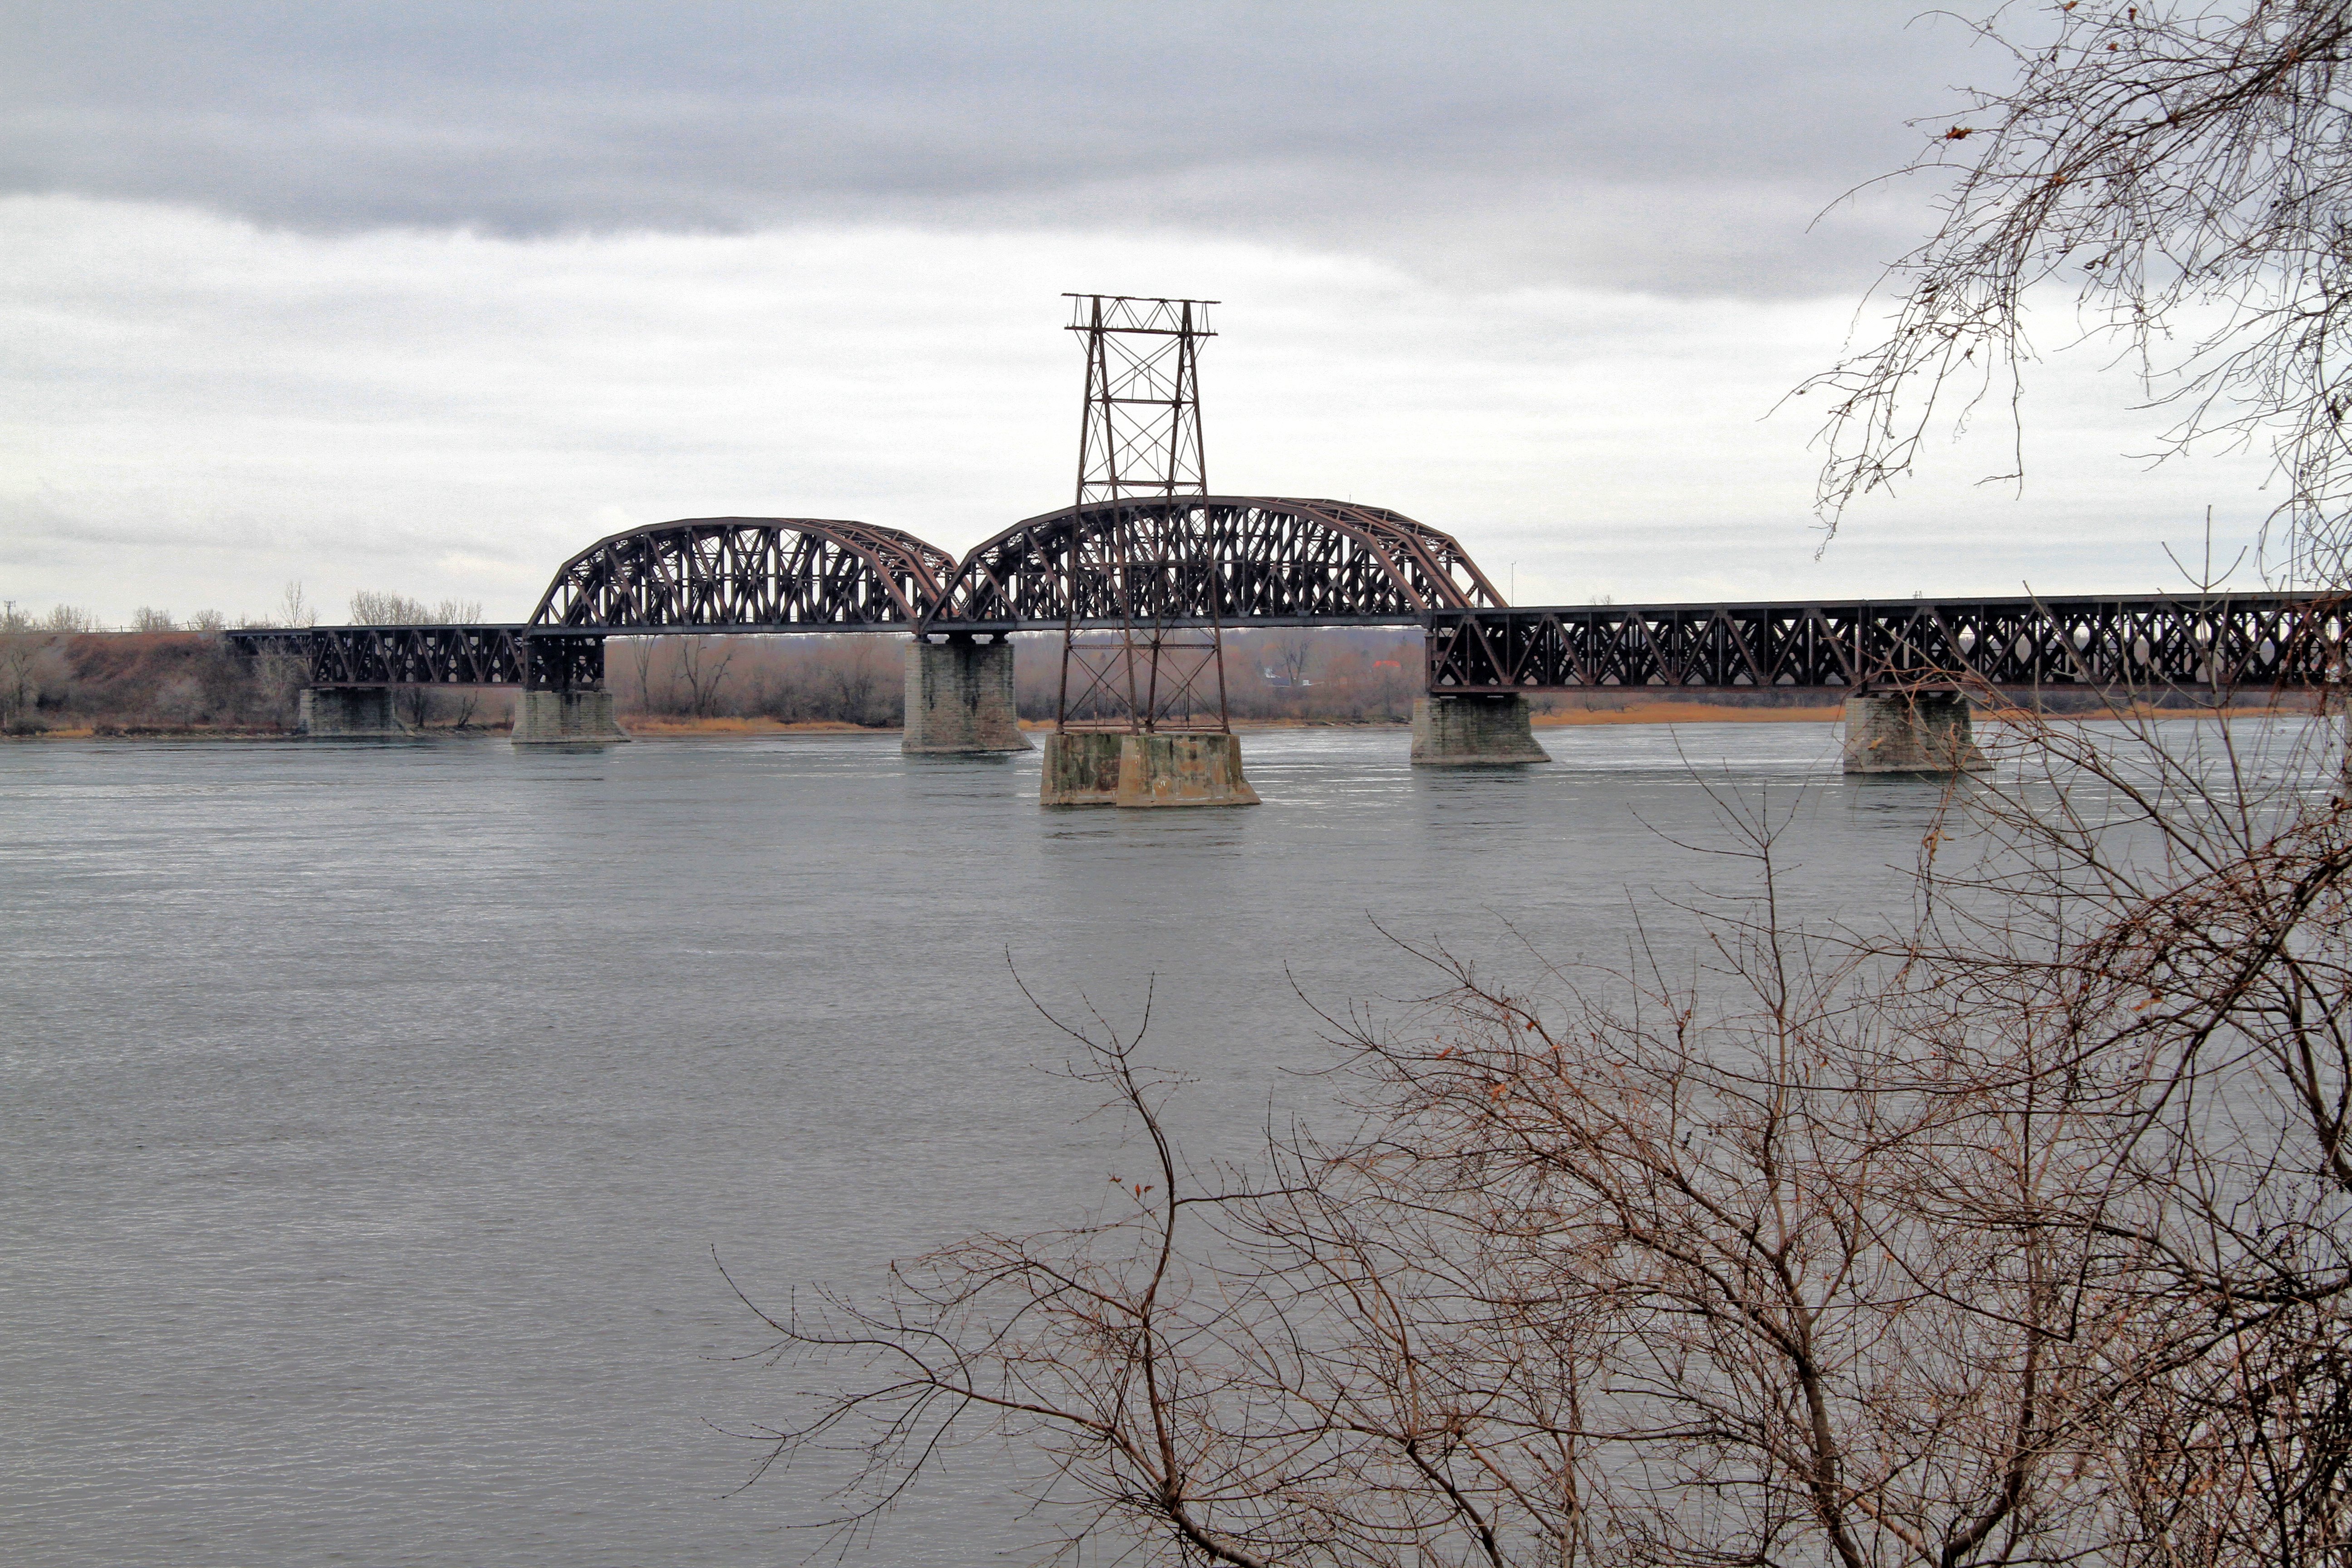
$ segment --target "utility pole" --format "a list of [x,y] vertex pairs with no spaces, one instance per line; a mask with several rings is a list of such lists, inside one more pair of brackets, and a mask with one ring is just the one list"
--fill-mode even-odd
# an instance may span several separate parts
[[1073,294],[1073,321],[1087,359],[1076,495],[1063,568],[1065,622],[1055,728],[1044,748],[1040,802],[1045,805],[1223,806],[1255,805],[1259,799],[1242,773],[1238,739],[1231,732],[1222,650],[1221,614],[1226,588],[1223,545],[1201,502],[1208,496],[1198,382],[1199,351],[1211,331],[1206,300]]
[[[1202,549],[1177,503],[1207,495],[1197,367],[1213,300],[1073,294],[1073,321],[1087,359],[1076,499],[1082,515],[1074,533],[1055,727],[1061,731],[1224,732],[1229,730],[1213,549]],[[1101,584],[1108,602],[1079,604],[1078,584]],[[1208,626],[1184,625],[1191,605],[1208,604]]]

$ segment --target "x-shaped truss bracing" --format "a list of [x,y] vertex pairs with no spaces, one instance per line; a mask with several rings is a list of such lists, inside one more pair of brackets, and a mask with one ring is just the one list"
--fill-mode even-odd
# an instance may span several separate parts
[[1428,617],[1428,689],[1468,693],[1603,688],[1841,688],[1856,690],[1958,685],[2244,688],[2316,685],[2339,677],[2347,616],[2339,602],[2294,595],[2222,595],[1933,601],[1551,608],[1438,612]]

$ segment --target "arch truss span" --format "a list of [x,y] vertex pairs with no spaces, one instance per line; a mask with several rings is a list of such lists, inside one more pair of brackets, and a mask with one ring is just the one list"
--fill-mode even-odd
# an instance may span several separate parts
[[[1502,608],[1504,602],[1456,540],[1391,510],[1326,500],[1213,495],[1096,502],[1033,517],[974,548],[948,582],[929,629],[1001,630],[1064,625],[1112,625],[1129,617],[1171,624],[1405,624],[1439,609]],[[1127,548],[1118,548],[1120,529],[1132,531]]]
[[932,613],[957,563],[945,551],[901,531],[853,521],[707,517],[648,525],[607,537],[563,563],[530,616],[530,626],[591,629],[619,635],[652,631],[909,630]]

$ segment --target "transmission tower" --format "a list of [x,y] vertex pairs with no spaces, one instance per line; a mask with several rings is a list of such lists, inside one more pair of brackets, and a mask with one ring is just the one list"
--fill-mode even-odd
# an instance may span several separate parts
[[[1194,580],[1216,570],[1213,549],[1202,549],[1176,502],[1207,494],[1198,388],[1198,360],[1213,300],[1075,294],[1071,331],[1079,334],[1087,363],[1076,498],[1078,508],[1102,517],[1103,526],[1075,528],[1056,729],[1139,733],[1228,731],[1217,585]],[[1076,583],[1108,584],[1118,626],[1081,626]],[[1187,606],[1203,602],[1211,607],[1208,626],[1192,625]]]

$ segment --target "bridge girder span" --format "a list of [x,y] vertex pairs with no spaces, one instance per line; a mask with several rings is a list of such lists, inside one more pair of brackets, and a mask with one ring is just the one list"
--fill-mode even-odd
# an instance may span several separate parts
[[2335,679],[2351,625],[2340,602],[2288,594],[1867,602],[1580,606],[1434,613],[1427,619],[1427,689],[1433,693],[1496,694],[1540,690],[1840,689],[1853,690],[1954,687],[2252,689],[2324,686]]

